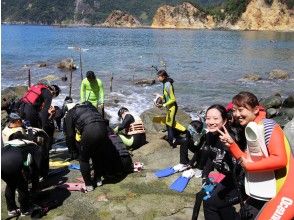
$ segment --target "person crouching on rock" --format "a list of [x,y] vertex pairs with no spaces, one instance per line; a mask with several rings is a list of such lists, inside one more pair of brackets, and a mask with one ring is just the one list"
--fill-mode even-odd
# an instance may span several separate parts
[[[35,143],[25,139],[27,138],[26,134],[20,133],[15,133],[13,140],[7,141],[1,149],[1,178],[6,182],[5,195],[8,213],[8,216],[16,216],[20,215],[23,216],[30,215],[32,209],[32,205],[29,198],[28,182],[30,181],[32,184],[32,191],[37,190],[40,176],[44,177],[48,173],[49,163],[48,153],[47,149],[39,146]],[[17,206],[15,202],[15,195],[16,189],[18,192],[18,198],[20,205],[20,210]]]
[[[133,150],[138,148],[146,144],[146,137],[145,128],[143,123],[140,117],[131,115],[131,114],[127,108],[123,107],[119,109],[118,114],[119,118],[122,119],[122,123],[117,126],[114,130],[115,133],[118,133],[119,136],[127,147],[128,149]],[[122,130],[125,130],[125,133],[122,133]]]
[[[95,186],[99,184],[100,185],[103,168],[103,157],[104,153],[103,151],[106,146],[105,141],[107,137],[107,127],[105,121],[102,116],[98,111],[91,103],[87,101],[81,104],[78,104],[67,112],[65,119],[66,129],[66,141],[67,145],[73,146],[77,143],[75,141],[76,137],[81,140],[79,146],[78,144],[79,154],[80,170],[82,175],[85,182],[87,192],[93,191]],[[90,165],[89,160],[92,159],[93,166],[94,170],[94,178],[92,182],[91,175]],[[76,133],[80,134],[77,137]]]

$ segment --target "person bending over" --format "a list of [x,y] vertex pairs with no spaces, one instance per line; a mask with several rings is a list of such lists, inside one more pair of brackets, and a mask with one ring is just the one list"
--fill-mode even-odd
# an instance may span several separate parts
[[[66,142],[68,146],[75,146],[77,137],[79,142],[78,146],[79,154],[80,170],[82,175],[85,182],[87,192],[88,191],[93,191],[95,186],[100,185],[101,179],[103,172],[103,155],[105,154],[107,133],[107,126],[105,121],[102,116],[94,106],[89,102],[84,102],[84,103],[75,105],[74,107],[67,112],[65,119],[65,124]],[[90,159],[92,160],[94,171],[94,179],[91,178]]]

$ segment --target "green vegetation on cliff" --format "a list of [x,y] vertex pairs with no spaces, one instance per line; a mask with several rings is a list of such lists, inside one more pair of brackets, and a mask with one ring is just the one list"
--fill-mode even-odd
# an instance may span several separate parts
[[[167,1],[159,0],[143,0],[145,1],[132,0],[61,0],[2,0],[1,4],[2,6],[2,21],[13,22],[38,23],[45,24],[61,24],[85,22],[93,24],[96,24],[104,22],[108,15],[114,10],[121,10],[137,17],[142,23],[147,25],[151,23],[157,9],[162,5],[177,5],[186,1],[184,0],[171,0]],[[216,5],[222,2],[224,0],[190,0],[189,2],[195,5],[199,5],[203,7]]]
[[[57,24],[84,23],[96,24],[103,23],[109,14],[114,10],[119,10],[124,11],[138,18],[142,24],[150,25],[157,9],[161,6],[166,4],[174,6],[185,2],[189,2],[199,8],[200,7],[213,16],[217,21],[221,21],[227,18],[230,22],[234,23],[246,9],[246,7],[250,0],[184,0],[143,0],[145,1],[134,0],[61,0],[2,0],[1,4],[2,8],[2,21],[7,22],[19,22],[45,24]],[[289,8],[293,8],[294,0],[279,0],[288,5]],[[265,0],[270,4],[272,0]]]

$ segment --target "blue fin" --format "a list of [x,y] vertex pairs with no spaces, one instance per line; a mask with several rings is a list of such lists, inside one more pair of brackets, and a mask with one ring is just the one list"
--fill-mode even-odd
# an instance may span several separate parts
[[158,178],[165,177],[169,176],[177,172],[171,167],[169,167],[164,169],[156,171],[155,174]]
[[175,180],[170,186],[170,190],[171,189],[178,192],[183,192],[186,187],[188,184],[190,180],[191,179],[181,176]]
[[74,170],[80,170],[80,165],[78,164],[70,164],[69,167],[69,169]]

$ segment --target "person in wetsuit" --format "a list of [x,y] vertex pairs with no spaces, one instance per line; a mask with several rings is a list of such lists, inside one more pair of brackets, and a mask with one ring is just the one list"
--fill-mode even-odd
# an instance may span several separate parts
[[[274,173],[276,197],[270,199],[260,199],[255,196],[250,194],[250,189],[246,193],[251,197],[246,201],[247,211],[247,215],[252,219],[290,219],[294,217],[294,209],[287,206],[282,207],[282,203],[283,198],[287,198],[287,201],[294,201],[294,191],[292,186],[290,186],[293,178],[293,154],[291,154],[291,148],[281,128],[274,120],[265,118],[266,114],[263,107],[260,106],[257,98],[252,92],[243,91],[233,97],[233,115],[240,125],[247,128],[249,123],[261,126],[264,130],[261,137],[265,143],[268,156],[262,156],[256,161],[249,151],[243,152],[240,147],[226,130],[220,132],[220,137],[222,141],[229,149],[233,155],[241,164],[247,173],[251,173],[260,174],[260,181],[262,181],[262,172],[267,171],[271,171]],[[283,208],[283,212],[274,213],[276,210],[280,210],[280,207]],[[267,204],[266,200],[270,200]],[[259,214],[258,218],[255,217],[260,213]]]
[[[135,117],[131,114],[130,113],[128,109],[124,107],[121,107],[118,112],[118,117],[122,119],[122,123],[117,126],[114,130],[119,136],[127,147],[128,149],[132,149],[133,150],[138,148],[145,144],[146,144],[146,137],[145,128],[143,123],[140,117],[136,116]],[[123,130],[125,130],[125,133],[122,133]]]
[[[8,213],[9,216],[14,216],[21,215],[23,216],[30,215],[32,208],[32,204],[29,197],[28,182],[31,181],[32,183],[32,191],[38,190],[39,177],[46,177],[48,173],[49,168],[49,164],[48,149],[43,146],[38,146],[34,141],[25,140],[30,138],[25,133],[16,132],[13,137],[17,139],[12,139],[12,136],[10,134],[10,140],[2,144],[5,146],[1,148],[1,176],[2,180],[6,182],[5,195]],[[16,189],[18,192],[18,199],[20,206],[20,210],[17,206],[15,202],[15,195]]]
[[[107,130],[107,126],[103,118],[101,113],[89,102],[84,102],[84,103],[75,105],[74,107],[67,112],[65,119],[65,124],[66,142],[68,146],[73,146],[77,143],[75,138],[79,139],[78,146],[79,154],[80,170],[82,175],[85,182],[86,187],[87,191],[93,191],[97,184],[101,182],[101,177],[103,174],[103,161],[104,149],[106,146]],[[91,158],[92,160],[94,171],[94,180],[91,179],[90,160]]]
[[51,106],[52,100],[53,98],[58,96],[60,92],[60,88],[56,85],[53,85],[49,86],[44,84],[38,83],[38,84],[31,86],[21,99],[21,116],[26,120],[30,122],[30,126],[35,127],[42,128],[42,129],[46,126],[49,115],[49,110]]
[[220,135],[218,131],[221,129],[223,130],[228,121],[227,114],[225,107],[216,104],[209,107],[206,112],[206,120],[205,118],[206,127],[208,131],[206,135],[206,144],[208,152],[208,157],[205,164],[203,172],[203,181],[208,178],[209,172],[215,169],[226,176],[220,183],[218,183],[208,199],[203,201],[203,207],[205,219],[210,220],[235,219],[239,219],[239,216],[235,209],[233,205],[240,203],[240,193],[235,183],[235,179],[233,171],[235,166],[237,166],[237,163],[221,140]]
[[166,108],[167,111],[166,116],[166,121],[165,121],[167,129],[168,135],[168,141],[170,145],[174,147],[175,143],[174,131],[173,129],[175,126],[175,119],[178,108],[175,95],[174,93],[174,89],[173,84],[174,80],[170,78],[166,71],[164,70],[159,70],[157,74],[158,80],[163,83],[163,102],[162,107]]
[[88,71],[86,74],[86,78],[82,81],[80,89],[80,101],[81,103],[87,101],[91,102],[95,108],[96,107],[99,110],[103,117],[104,117],[104,89],[102,81],[96,77],[95,73],[92,71]]

